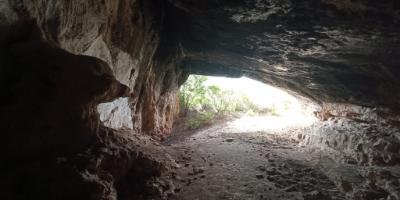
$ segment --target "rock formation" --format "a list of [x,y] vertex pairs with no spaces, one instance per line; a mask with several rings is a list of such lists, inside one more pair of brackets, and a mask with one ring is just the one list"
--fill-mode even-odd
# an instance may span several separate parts
[[2,73],[1,85],[4,97],[1,102],[2,135],[3,139],[1,143],[1,183],[0,199],[114,199],[118,194],[121,200],[126,195],[130,198],[146,194],[145,185],[149,178],[160,173],[165,166],[161,164],[162,158],[157,159],[148,155],[152,152],[145,149],[152,145],[151,140],[145,138],[133,140],[134,136],[126,132],[112,130],[102,125],[97,110],[97,105],[102,102],[111,101],[118,97],[127,97],[131,96],[129,88],[116,80],[112,71],[105,62],[93,57],[72,54],[43,40],[39,30],[33,22],[20,22],[11,26],[4,26],[0,27],[2,35],[0,44]]
[[[326,127],[315,127],[311,133],[299,137],[304,144],[334,150],[344,160],[349,158],[360,165],[400,167],[399,128],[400,90],[400,3],[395,0],[381,2],[370,0],[310,0],[306,1],[284,0],[203,0],[122,0],[104,1],[0,0],[0,80],[3,97],[0,101],[2,128],[1,155],[1,199],[27,199],[39,197],[47,199],[136,199],[149,178],[161,172],[162,164],[143,151],[154,142],[136,134],[144,133],[160,139],[170,131],[177,108],[177,90],[189,74],[221,75],[234,77],[247,76],[281,88],[320,104],[322,110],[316,113],[330,126]],[[374,177],[377,185],[387,192],[400,198],[395,188]]]
[[[161,35],[164,19],[165,11],[164,7],[166,3],[155,1],[132,1],[128,0],[100,2],[91,2],[82,0],[67,2],[43,1],[18,1],[3,2],[3,18],[11,22],[21,20],[34,19],[40,28],[41,34],[45,39],[55,45],[72,53],[93,56],[97,57],[108,64],[117,80],[133,90],[131,98],[120,99],[100,106],[99,110],[105,123],[112,128],[128,128],[154,135],[161,135],[171,129],[172,121],[175,111],[175,100],[178,83],[183,81],[185,76],[176,65],[180,54],[178,50],[159,48],[166,39]],[[120,120],[133,117],[135,120],[125,121]]]
[[398,97],[396,93],[400,85],[397,79],[400,73],[398,69],[399,61],[393,58],[399,57],[399,3],[395,1],[388,1],[381,3],[366,0],[360,1],[336,0],[283,1],[267,0],[245,1],[203,1],[199,4],[195,1],[171,0],[176,6],[170,8],[171,21],[176,22],[178,30],[174,30],[184,50],[185,57],[183,61],[182,67],[194,73],[213,73],[239,75],[245,75],[279,87],[288,89],[320,102],[343,102],[369,106],[385,106],[398,109],[399,105]]

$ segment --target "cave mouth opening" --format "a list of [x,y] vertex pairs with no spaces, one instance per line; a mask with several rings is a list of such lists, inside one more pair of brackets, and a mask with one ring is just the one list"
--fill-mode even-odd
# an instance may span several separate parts
[[180,115],[185,120],[178,120],[179,124],[185,123],[188,129],[197,129],[206,126],[212,125],[221,121],[227,122],[238,131],[243,132],[257,132],[280,130],[292,127],[307,127],[312,125],[317,119],[313,113],[315,107],[309,102],[302,98],[290,94],[283,90],[246,77],[237,78],[233,78],[213,76],[190,75],[187,81],[181,86],[179,94],[180,108]]

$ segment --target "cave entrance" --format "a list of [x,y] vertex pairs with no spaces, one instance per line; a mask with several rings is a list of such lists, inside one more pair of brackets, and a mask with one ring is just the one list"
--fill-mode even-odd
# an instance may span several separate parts
[[305,133],[309,131],[316,120],[312,113],[313,107],[307,107],[307,102],[283,91],[248,78],[231,78],[191,75],[186,82],[180,89],[180,117],[176,121],[171,135],[163,143],[176,164],[171,180],[178,187],[177,192],[172,199],[256,199],[309,199],[331,199],[318,194],[312,193],[313,198],[308,198],[308,193],[315,191],[333,191],[331,195],[343,199],[340,193],[336,192],[335,186],[315,165],[319,160],[315,159],[319,154],[310,154],[301,142]]
[[304,101],[280,89],[276,88],[246,77],[238,78],[231,78],[211,76],[191,75],[180,89],[179,99],[180,103],[180,116],[176,121],[173,132],[196,130],[215,125],[219,123],[229,123],[239,131],[246,132],[280,130],[292,127],[307,126],[311,125],[316,119],[312,113],[312,108]]

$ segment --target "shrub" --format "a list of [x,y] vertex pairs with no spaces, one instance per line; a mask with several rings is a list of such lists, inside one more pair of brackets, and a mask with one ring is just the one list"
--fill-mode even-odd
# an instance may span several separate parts
[[[181,109],[181,114],[186,117],[189,111],[196,113],[195,115],[189,116],[188,125],[190,129],[196,129],[202,126],[209,124],[214,117],[215,113],[226,114],[230,114],[236,112],[244,112],[250,115],[266,114],[275,115],[275,116],[279,115],[278,108],[275,104],[267,108],[261,108],[256,104],[246,95],[236,93],[230,90],[224,90],[215,85],[206,86],[207,77],[195,75],[191,75],[185,83],[181,87],[179,97]],[[290,102],[284,102],[283,109],[284,110],[288,109]]]
[[206,98],[206,94],[207,90],[204,83],[207,79],[206,77],[202,76],[189,76],[188,80],[182,85],[179,93],[179,97],[181,109],[181,110],[185,116],[189,110],[192,110],[200,107],[205,104],[208,99]]
[[179,96],[181,109],[181,114],[186,116],[189,110],[220,112],[219,113],[227,114],[235,112],[246,112],[251,111],[257,113],[259,110],[258,106],[249,99],[246,95],[242,94],[237,94],[233,91],[229,90],[223,90],[216,85],[206,86],[207,77],[194,75],[191,75],[188,79],[185,84],[181,87]]
[[188,121],[188,125],[190,129],[195,129],[211,124],[211,122],[214,118],[214,113],[210,112],[199,112],[201,113],[197,113],[194,117],[191,117]]

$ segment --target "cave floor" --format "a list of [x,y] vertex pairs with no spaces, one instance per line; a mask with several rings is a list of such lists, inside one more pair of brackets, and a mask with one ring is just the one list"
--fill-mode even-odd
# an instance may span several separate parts
[[[327,172],[334,168],[334,162],[317,152],[312,152],[299,146],[292,136],[306,129],[299,127],[293,127],[274,130],[257,130],[257,124],[249,124],[246,128],[234,122],[227,122],[179,137],[174,137],[167,140],[164,144],[177,164],[169,179],[174,185],[174,193],[168,199],[191,200],[231,199],[238,200],[267,199],[345,199],[343,194],[328,177]],[[255,117],[249,117],[246,121],[260,121]]]

